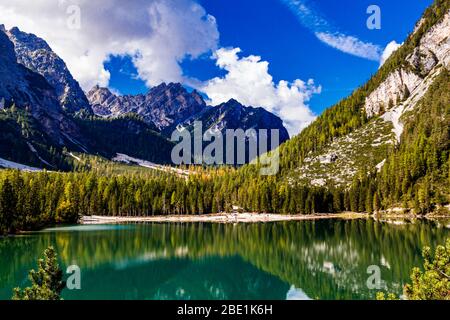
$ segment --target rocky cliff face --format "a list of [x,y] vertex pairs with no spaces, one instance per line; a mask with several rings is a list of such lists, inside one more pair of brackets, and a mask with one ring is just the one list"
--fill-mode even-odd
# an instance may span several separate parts
[[68,113],[75,113],[84,110],[90,113],[92,112],[88,101],[83,91],[76,80],[72,76],[63,60],[53,52],[49,45],[42,39],[34,35],[23,32],[16,27],[5,32],[14,45],[15,50],[18,62],[33,71],[43,76],[54,89],[61,105]]
[[[431,52],[437,61],[437,63],[441,63],[448,68],[450,64],[450,12],[447,12],[442,22],[441,22],[434,26],[422,37],[419,48],[419,52]],[[427,55],[425,55],[425,59],[427,59]]]
[[199,94],[195,91],[188,93],[186,89],[180,84],[171,83],[167,84],[164,83],[153,88],[146,95],[124,96],[118,96],[109,91],[107,88],[94,87],[88,94],[88,98],[91,104],[95,114],[105,117],[116,117],[128,113],[135,113],[139,115],[149,124],[154,126],[162,131],[175,126],[203,110],[206,106],[205,102]]
[[5,29],[0,27],[0,97],[3,102],[3,107],[10,106],[14,104],[19,108],[28,110],[32,115],[44,129],[46,133],[56,144],[63,145],[67,135],[71,135],[75,138],[79,136],[78,130],[75,124],[68,118],[63,113],[60,107],[57,95],[53,87],[48,83],[44,77],[30,70],[21,64],[17,63],[17,59],[13,44],[3,30]]
[[[407,58],[403,67],[393,71],[381,85],[366,98],[365,110],[368,117],[379,115],[397,105],[410,95],[414,95],[415,91],[426,78],[433,73],[434,69],[442,66],[448,67],[450,63],[450,12],[445,15],[443,20],[434,26],[423,35],[419,44]],[[415,32],[421,27],[421,23],[418,23]]]
[[404,69],[399,69],[390,74],[386,80],[373,92],[366,98],[365,109],[366,113],[369,118],[378,115],[395,106],[400,101],[404,99],[411,92],[415,90],[415,89],[423,79],[419,76],[412,72]]

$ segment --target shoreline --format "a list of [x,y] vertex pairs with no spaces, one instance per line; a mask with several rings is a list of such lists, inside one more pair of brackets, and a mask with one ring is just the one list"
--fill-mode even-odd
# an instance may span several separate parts
[[361,219],[371,217],[368,214],[354,213],[324,214],[302,215],[265,214],[249,213],[230,214],[226,213],[221,213],[219,214],[193,215],[177,215],[159,216],[137,217],[124,217],[102,216],[92,215],[94,216],[83,216],[80,220],[80,224],[86,225],[105,224],[136,223],[154,222],[155,223],[222,223],[226,224],[233,223],[259,223],[272,222],[295,221],[317,220],[332,219]]
[[417,219],[431,220],[450,219],[450,216],[442,215],[430,215],[420,216],[408,214],[404,215],[398,214],[369,214],[365,213],[343,212],[345,213],[327,214],[295,215],[260,213],[226,213],[195,215],[178,215],[156,216],[100,216],[96,215],[88,216],[84,216],[80,219],[79,224],[84,225],[112,224],[133,223],[220,223],[224,224],[245,223],[262,223],[292,221],[307,221],[337,219],[347,220],[362,219],[373,219],[377,221],[391,223],[397,221],[411,221]]

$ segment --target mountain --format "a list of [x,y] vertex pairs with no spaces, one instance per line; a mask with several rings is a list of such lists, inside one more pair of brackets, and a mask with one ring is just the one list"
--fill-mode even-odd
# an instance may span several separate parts
[[73,160],[67,150],[101,155],[110,158],[115,157],[117,152],[159,163],[170,163],[170,154],[174,144],[167,139],[179,124],[188,125],[191,121],[203,120],[212,126],[231,129],[240,128],[277,128],[281,129],[281,143],[289,138],[281,120],[263,109],[246,108],[238,103],[229,103],[217,108],[208,107],[197,91],[188,92],[181,84],[173,83],[160,85],[153,88],[145,95],[127,96],[117,96],[105,88],[95,87],[86,95],[72,76],[63,60],[55,54],[45,40],[14,28],[7,30],[1,24],[0,89],[0,108],[4,111],[0,116],[2,124],[0,142],[0,156],[7,160],[40,167],[70,169]]
[[450,200],[448,173],[450,165],[449,155],[450,133],[450,79],[449,75],[450,59],[450,1],[436,0],[427,10],[405,42],[385,63],[371,79],[347,98],[327,110],[307,128],[280,148],[281,164],[280,179],[292,185],[323,186],[330,189],[339,188],[346,190],[342,199],[335,195],[335,204],[346,203],[345,210],[360,211],[394,207],[413,208],[417,212],[427,212],[446,205]]
[[[124,153],[160,163],[168,163],[170,159],[170,154],[173,144],[156,132],[140,118],[126,115],[114,120],[103,120],[92,115],[88,117],[74,117],[64,109],[56,88],[48,82],[43,75],[33,71],[22,64],[16,54],[14,44],[9,38],[5,29],[1,27],[0,35],[0,158],[6,160],[38,167],[67,170],[71,169],[73,160],[66,150],[71,151],[97,154],[110,158],[114,157],[118,153]],[[11,34],[21,35],[12,29]],[[70,73],[66,73],[67,79],[71,78]],[[51,73],[43,73],[49,77]],[[50,65],[49,70],[55,70]],[[57,77],[52,80],[58,82]],[[31,39],[37,39],[30,35]]]
[[134,113],[142,117],[147,124],[154,126],[169,138],[178,125],[190,126],[196,121],[202,121],[205,131],[210,128],[229,129],[280,129],[280,143],[284,142],[289,139],[289,135],[280,118],[262,108],[246,107],[233,99],[216,107],[208,106],[200,94],[195,90],[190,93],[179,83],[164,83],[149,90],[148,94],[132,96],[118,96],[112,93],[109,89],[96,86],[88,93],[88,98],[91,103],[95,114],[107,118],[112,118],[129,113]]
[[63,60],[56,54],[52,50],[48,44],[42,39],[32,34],[30,34],[20,31],[16,26],[7,32],[2,25],[3,30],[12,42],[13,42],[18,62],[33,71],[43,76],[55,90],[59,101],[64,110],[70,113],[76,113],[83,110],[88,113],[92,113],[89,103],[83,91],[76,80],[72,76]]
[[147,124],[153,125],[161,131],[173,129],[180,123],[200,112],[206,107],[204,100],[195,90],[190,93],[179,83],[172,83],[168,84],[162,83],[161,85],[154,87],[145,95],[136,95],[118,96],[112,93],[106,88],[94,87],[88,94],[88,98],[95,113],[100,116],[107,117],[115,117],[129,113],[135,113],[141,116]]
[[204,130],[213,129],[217,129],[221,131],[228,129],[243,129],[244,131],[250,129],[268,129],[266,130],[277,129],[280,131],[280,144],[286,141],[290,138],[287,129],[285,128],[281,119],[263,108],[246,107],[234,99],[232,99],[227,102],[214,107],[209,107],[202,110],[202,112],[194,115],[187,121],[180,124],[189,127],[196,121],[201,121],[203,126]]
[[450,15],[448,11],[448,2],[437,1],[435,5],[428,9],[413,32],[402,47],[398,49],[368,82],[349,97],[326,111],[310,126],[299,135],[283,146],[282,153],[285,172],[290,180],[323,185],[328,181],[342,185],[349,185],[359,171],[369,171],[375,168],[380,169],[387,156],[401,144],[403,132],[411,114],[415,112],[424,96],[440,74],[449,67],[450,57]]
[[74,121],[64,113],[60,107],[58,97],[53,87],[48,83],[44,77],[34,72],[17,62],[14,46],[5,33],[4,29],[0,29],[0,107],[1,111],[0,118],[2,135],[1,142],[2,157],[6,157],[15,160],[23,160],[27,163],[39,164],[49,167],[51,162],[60,162],[59,158],[51,154],[50,149],[69,146],[76,150],[83,149],[84,138]]

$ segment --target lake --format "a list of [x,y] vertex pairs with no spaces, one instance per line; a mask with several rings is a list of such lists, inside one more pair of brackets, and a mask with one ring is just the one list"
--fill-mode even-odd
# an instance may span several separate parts
[[63,270],[70,265],[78,265],[81,270],[81,290],[64,290],[63,299],[373,299],[379,290],[367,285],[370,270],[379,270],[383,286],[393,292],[401,293],[403,284],[408,281],[411,268],[422,265],[421,248],[426,245],[434,247],[438,244],[444,244],[446,237],[450,237],[450,230],[434,222],[424,221],[397,225],[361,219],[357,220],[329,220],[250,224],[160,224],[88,225],[54,228],[19,236],[0,238],[0,299],[10,299],[13,287],[28,285],[27,272],[36,266],[36,260],[49,245],[53,245],[57,250]]

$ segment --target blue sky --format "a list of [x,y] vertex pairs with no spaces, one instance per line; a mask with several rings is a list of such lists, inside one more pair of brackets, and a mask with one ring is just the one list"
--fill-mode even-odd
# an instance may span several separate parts
[[[314,113],[319,114],[325,109],[349,94],[377,71],[380,63],[345,53],[331,47],[318,40],[313,32],[300,23],[295,14],[281,0],[229,0],[225,1],[209,0],[201,0],[200,3],[208,13],[216,18],[219,32],[221,47],[238,47],[242,49],[242,55],[257,55],[269,63],[269,70],[275,82],[284,79],[290,81],[297,79],[314,79],[315,83],[322,86],[322,93],[313,95],[309,104]],[[399,1],[375,0],[319,0],[321,1],[304,1],[331,24],[342,32],[357,37],[363,41],[370,42],[384,48],[391,41],[403,42],[423,12],[432,2],[431,0]],[[129,58],[114,58],[105,65],[111,73],[110,86],[125,94],[134,94],[148,91],[145,82],[129,75],[136,75],[137,72]],[[203,81],[219,76],[223,76],[224,71],[216,66],[208,52],[194,60],[187,58],[181,64],[183,72],[186,76],[193,77]],[[377,4],[381,10],[381,30],[370,30],[365,26],[369,15],[365,12],[371,4]]]

